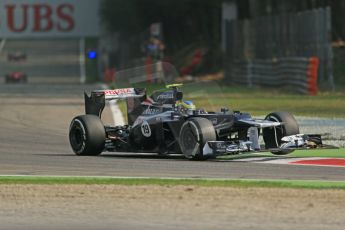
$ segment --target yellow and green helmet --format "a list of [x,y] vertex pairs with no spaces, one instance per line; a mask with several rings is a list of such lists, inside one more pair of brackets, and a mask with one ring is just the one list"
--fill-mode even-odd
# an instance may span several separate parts
[[196,108],[192,101],[181,101],[177,102],[177,105],[182,107],[187,110],[195,110]]

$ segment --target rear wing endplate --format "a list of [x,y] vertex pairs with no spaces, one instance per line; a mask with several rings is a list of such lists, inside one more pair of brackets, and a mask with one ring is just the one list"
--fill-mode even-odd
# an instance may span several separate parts
[[105,101],[108,100],[114,100],[132,98],[138,98],[146,96],[146,90],[143,88],[121,88],[123,89],[105,90],[95,90],[91,92],[90,96],[88,96],[86,92],[84,92],[85,108],[85,113],[88,114],[92,114],[101,117],[101,115],[105,106]]

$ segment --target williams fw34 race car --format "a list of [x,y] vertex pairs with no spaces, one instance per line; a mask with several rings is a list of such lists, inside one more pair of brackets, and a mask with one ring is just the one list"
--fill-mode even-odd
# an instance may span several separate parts
[[[321,135],[308,135],[299,133],[299,126],[293,116],[287,112],[273,112],[267,115],[265,119],[254,119],[250,114],[238,111],[231,111],[224,107],[218,112],[212,112],[196,108],[192,102],[183,100],[183,92],[179,90],[179,84],[168,85],[166,90],[153,92],[149,97],[145,88],[126,88],[110,90],[98,90],[92,91],[90,96],[85,93],[85,106],[86,114],[75,117],[70,124],[69,137],[71,146],[76,155],[98,155],[105,151],[116,152],[148,152],[162,155],[175,154],[183,154],[187,159],[203,160],[220,156],[256,152],[269,151],[278,155],[288,154],[295,150],[302,149],[327,148],[332,146],[327,146],[322,143]],[[118,126],[104,126],[101,119],[101,115],[107,100],[118,100],[121,99],[126,100],[128,125]],[[258,140],[262,135],[264,144]]]

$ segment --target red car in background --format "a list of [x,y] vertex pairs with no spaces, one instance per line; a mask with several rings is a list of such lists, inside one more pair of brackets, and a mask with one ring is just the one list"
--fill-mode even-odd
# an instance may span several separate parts
[[13,72],[6,74],[5,79],[5,83],[27,83],[27,75],[25,73],[18,71],[14,71],[16,72]]

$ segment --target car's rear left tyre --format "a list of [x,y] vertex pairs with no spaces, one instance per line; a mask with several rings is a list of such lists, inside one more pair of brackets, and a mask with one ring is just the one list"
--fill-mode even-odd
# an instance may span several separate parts
[[212,122],[205,118],[195,117],[185,121],[181,128],[179,136],[179,142],[180,148],[184,156],[189,159],[194,160],[205,160],[209,158],[203,155],[203,148],[205,144],[209,141],[216,141],[216,133]]
[[98,155],[104,150],[106,135],[104,126],[101,120],[98,116],[92,115],[82,115],[74,118],[70,125],[69,136],[70,144],[73,150],[76,155],[87,156],[93,156]]
[[[288,112],[275,112],[268,114],[264,120],[268,120],[278,122],[283,122],[284,124],[280,126],[278,126],[274,128],[272,127],[263,129],[263,138],[265,143],[265,147],[268,149],[277,148],[281,145],[281,138],[285,136],[296,135],[294,134],[299,134],[299,126],[296,120],[293,115]],[[291,153],[294,150],[278,150],[276,151],[271,151],[273,154],[278,155],[283,155]]]

